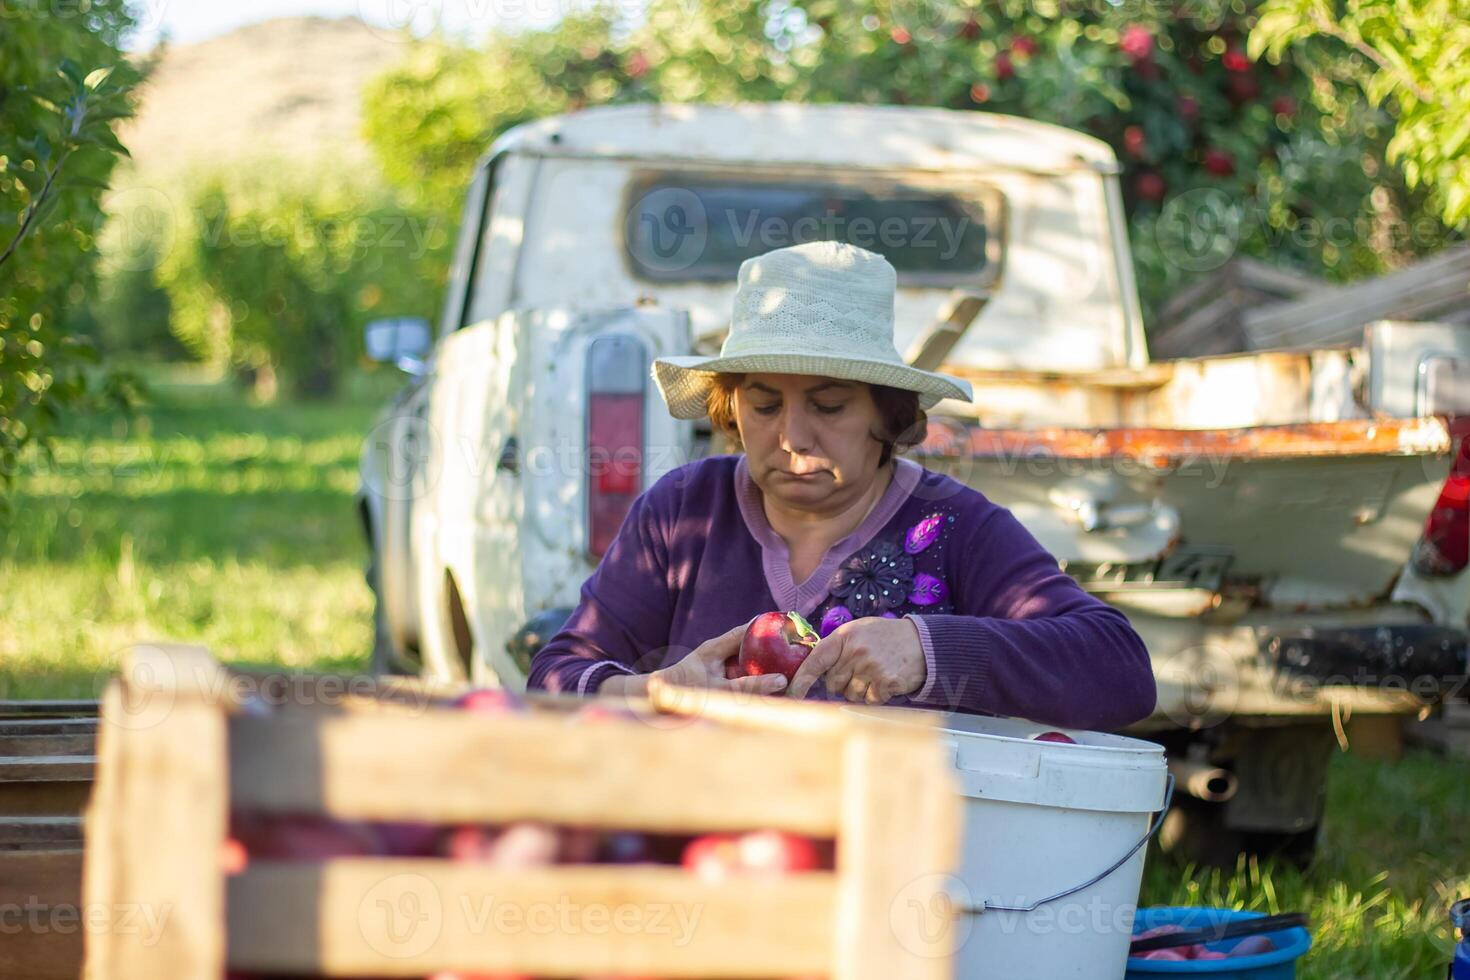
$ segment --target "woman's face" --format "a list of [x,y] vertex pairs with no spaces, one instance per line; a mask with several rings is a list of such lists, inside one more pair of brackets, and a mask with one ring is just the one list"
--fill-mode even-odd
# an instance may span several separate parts
[[747,374],[734,393],[735,417],[752,477],[763,492],[794,508],[818,511],[839,510],[863,495],[877,472],[883,444],[872,434],[881,430],[881,420],[868,384],[806,375]]

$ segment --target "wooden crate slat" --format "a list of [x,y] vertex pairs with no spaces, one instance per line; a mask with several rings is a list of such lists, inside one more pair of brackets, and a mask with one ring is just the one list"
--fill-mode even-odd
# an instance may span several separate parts
[[86,733],[40,733],[12,734],[0,729],[0,758],[12,756],[93,756],[95,752],[95,735]]
[[[834,738],[807,738],[796,744],[786,732],[730,731],[675,721],[672,730],[637,721],[572,726],[564,718],[523,714],[499,717],[444,712],[437,716],[338,714],[316,719],[289,714],[275,717],[241,717],[231,720],[230,755],[231,798],[236,806],[274,811],[330,812],[341,817],[499,822],[533,818],[563,824],[661,830],[774,828],[830,837],[837,828],[840,746]],[[700,785],[693,792],[688,779],[697,772]]]
[[96,715],[98,711],[98,701],[92,700],[22,699],[24,700],[0,700],[0,718],[17,717],[70,716],[81,715]]
[[96,757],[89,755],[23,756],[0,756],[0,782],[43,782],[90,781],[93,777]]
[[81,813],[86,804],[93,784],[83,781],[63,781],[59,782],[0,782],[0,813],[17,816],[75,815]]
[[0,816],[0,846],[25,844],[30,845],[49,843],[58,846],[81,847],[83,825],[80,817],[70,816]]
[[319,973],[340,976],[422,976],[437,969],[513,970],[537,975],[644,974],[673,977],[750,978],[825,973],[829,965],[835,883],[832,874],[814,873],[778,879],[744,879],[709,886],[678,868],[569,867],[501,872],[443,861],[346,859],[320,864],[259,863],[228,882],[228,907],[247,911],[231,915],[228,958],[231,968]]
[[79,734],[95,736],[98,724],[97,717],[65,718],[0,718],[0,738],[23,735],[56,735]]
[[82,858],[73,850],[8,852],[0,856],[0,905],[26,905],[36,897],[46,904],[65,903],[77,904],[80,894]]
[[843,869],[837,909],[833,976],[842,980],[948,980],[952,975],[952,955],[959,920],[950,916],[949,890],[954,880],[934,869],[952,869],[958,862],[961,824],[954,779],[939,743],[903,726],[896,731],[867,730],[854,735],[845,741],[845,790],[838,841],[838,866]]
[[[227,823],[225,719],[217,703],[183,690],[156,713],[136,711],[119,681],[107,688],[104,713],[118,722],[107,725],[100,738],[101,773],[87,818],[89,835],[83,882],[87,906],[107,915],[106,927],[88,932],[88,980],[125,980],[166,975],[174,980],[218,980],[224,961],[224,886],[219,864]],[[140,926],[148,915],[165,923],[156,936]]]
[[[82,856],[77,850],[55,851],[0,851],[0,906],[8,910],[7,917],[12,920],[21,915],[22,928],[7,932],[0,940],[0,976],[10,980],[74,980],[80,975],[83,952],[83,933],[80,904]],[[39,929],[28,926],[32,920],[41,924]]]

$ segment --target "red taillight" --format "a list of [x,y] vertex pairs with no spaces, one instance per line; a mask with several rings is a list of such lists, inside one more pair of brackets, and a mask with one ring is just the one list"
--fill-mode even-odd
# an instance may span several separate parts
[[610,546],[631,505],[642,489],[644,434],[644,410],[647,369],[647,352],[637,336],[613,334],[596,338],[589,344],[587,366],[587,461],[585,482],[587,501],[587,550],[593,558],[600,558]]
[[1470,439],[1461,436],[1454,461],[1413,553],[1412,563],[1415,571],[1428,576],[1447,576],[1456,574],[1470,565]]

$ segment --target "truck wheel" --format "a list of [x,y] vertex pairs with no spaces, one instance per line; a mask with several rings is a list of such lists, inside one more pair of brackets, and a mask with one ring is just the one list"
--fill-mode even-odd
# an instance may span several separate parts
[[398,650],[387,627],[386,617],[378,575],[378,554],[376,548],[371,548],[369,564],[365,576],[374,598],[374,638],[371,656],[371,671],[373,675],[416,675],[419,671],[415,662],[402,651]]

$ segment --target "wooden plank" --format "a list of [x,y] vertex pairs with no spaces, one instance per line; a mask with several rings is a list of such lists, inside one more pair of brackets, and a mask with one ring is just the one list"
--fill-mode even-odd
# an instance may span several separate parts
[[1277,304],[1243,314],[1245,330],[1252,348],[1313,347],[1335,342],[1353,342],[1365,324],[1382,319],[1419,319],[1443,309],[1459,310],[1470,304],[1470,244],[1456,246],[1391,274],[1312,294],[1293,302]]
[[87,803],[93,785],[86,781],[66,781],[62,782],[0,782],[0,813],[16,816],[73,815],[80,814]]
[[958,863],[961,827],[958,792],[939,743],[922,730],[907,731],[900,723],[887,732],[874,730],[856,734],[845,741],[842,823],[838,836],[838,867],[842,869],[834,937],[832,980],[950,980],[952,960],[960,918],[950,914],[949,890],[953,883],[948,873]]
[[0,718],[0,738],[29,735],[88,735],[95,737],[98,721],[94,716],[80,718]]
[[417,976],[452,968],[549,976],[624,975],[719,978],[784,977],[827,973],[833,927],[834,877],[826,872],[706,884],[679,868],[564,867],[508,872],[433,860],[338,859],[322,865],[258,863],[228,881],[228,960],[232,969],[315,973],[342,976]]
[[443,711],[432,716],[346,713],[317,718],[292,713],[231,719],[228,769],[235,806],[280,812],[329,812],[342,818],[498,822],[532,819],[575,825],[614,826],[654,831],[729,830],[768,827],[830,837],[837,828],[839,757],[837,740],[809,736],[795,753],[789,733],[762,731],[727,732],[689,719],[654,719],[571,726],[562,717],[520,714],[497,717]]
[[53,756],[58,755],[91,756],[95,753],[95,735],[88,733],[66,734],[10,734],[0,730],[0,757],[13,756]]
[[94,700],[60,700],[29,699],[25,700],[0,700],[0,718],[11,717],[28,717],[94,715],[98,712],[98,702]]
[[72,849],[70,845],[80,848],[82,840],[82,822],[79,816],[0,816],[0,846],[52,844],[57,849]]
[[[153,701],[115,681],[105,695],[103,716],[107,720],[100,741],[99,793],[88,813],[84,893],[90,913],[104,920],[99,928],[88,930],[87,967],[89,980],[168,977],[172,980],[218,980],[224,966],[224,884],[218,861],[227,825],[225,722],[214,694],[205,690],[206,676],[162,675],[170,697]],[[138,927],[140,913],[161,923],[155,932]]]
[[95,757],[91,755],[39,756],[0,756],[0,782],[86,782],[92,780],[95,767]]
[[0,905],[24,905],[36,898],[50,904],[64,903],[77,904],[80,896],[82,858],[74,849],[66,850],[11,852],[0,854]]
[[81,918],[80,891],[82,856],[79,851],[0,851],[0,908],[6,911],[7,928],[0,942],[0,976],[10,980],[75,980],[81,973],[84,931]]

